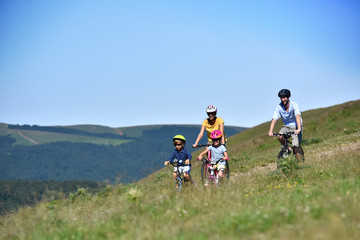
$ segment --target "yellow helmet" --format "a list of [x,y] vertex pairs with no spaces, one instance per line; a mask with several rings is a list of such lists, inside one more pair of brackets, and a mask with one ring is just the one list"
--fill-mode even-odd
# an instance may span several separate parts
[[185,145],[186,141],[186,140],[184,136],[180,135],[177,135],[173,137],[173,141],[176,140],[180,140],[184,142]]

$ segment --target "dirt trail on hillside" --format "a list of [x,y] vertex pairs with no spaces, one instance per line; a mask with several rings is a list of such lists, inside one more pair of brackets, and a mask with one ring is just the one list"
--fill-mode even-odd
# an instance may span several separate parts
[[241,177],[250,176],[254,174],[267,174],[277,170],[277,164],[275,163],[271,163],[265,166],[258,166],[246,172],[237,172],[235,173],[230,171],[230,182],[237,182]]
[[[314,160],[318,161],[323,158],[330,157],[343,153],[354,152],[360,153],[360,141],[357,141],[339,145],[329,150],[320,152],[315,155],[313,150],[308,152],[308,157],[309,155],[313,155],[314,156],[310,157],[306,158],[307,154],[307,152],[305,152],[305,159],[309,159]],[[265,166],[258,166],[254,168],[247,172],[241,173],[231,173],[231,176],[230,181],[236,181],[241,177],[246,176],[250,176],[254,174],[267,174],[269,173],[277,170],[277,164],[275,163],[271,163]],[[305,160],[306,164],[307,160]]]
[[37,144],[39,143],[34,140],[26,136],[22,133],[19,131],[17,131],[18,134],[25,139],[35,144]]
[[347,144],[342,144],[333,149],[318,153],[314,157],[318,160],[325,157],[329,157],[334,156],[343,152],[351,152],[360,151],[360,141],[356,142],[352,142]]

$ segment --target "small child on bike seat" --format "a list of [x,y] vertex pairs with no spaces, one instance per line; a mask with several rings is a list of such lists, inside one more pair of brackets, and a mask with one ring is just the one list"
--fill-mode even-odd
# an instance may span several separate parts
[[189,181],[192,180],[190,175],[191,169],[191,162],[192,156],[189,151],[185,148],[186,138],[181,135],[177,135],[173,137],[173,143],[175,147],[175,149],[172,153],[168,160],[164,162],[164,165],[168,165],[171,163],[176,162],[178,167],[174,167],[173,178],[174,182],[177,176],[177,168],[179,168],[179,172],[184,174],[185,181]]
[[211,155],[211,162],[215,162],[219,161],[217,165],[216,166],[218,170],[219,178],[222,179],[225,177],[225,173],[226,165],[225,159],[229,159],[228,158],[227,150],[225,146],[221,144],[222,132],[219,130],[214,130],[211,134],[210,136],[212,140],[212,145],[208,147],[202,152],[200,154],[198,158],[200,161],[202,158],[202,156],[210,151]]

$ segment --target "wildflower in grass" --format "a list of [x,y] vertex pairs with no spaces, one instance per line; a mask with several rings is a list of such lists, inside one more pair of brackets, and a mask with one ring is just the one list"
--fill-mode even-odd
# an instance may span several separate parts
[[140,191],[138,189],[134,188],[130,190],[127,194],[128,199],[134,201],[136,201],[140,196]]

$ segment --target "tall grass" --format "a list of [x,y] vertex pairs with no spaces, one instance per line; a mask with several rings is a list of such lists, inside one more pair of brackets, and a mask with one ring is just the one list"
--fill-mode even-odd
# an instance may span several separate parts
[[308,139],[321,137],[321,141],[310,141],[304,147],[306,158],[305,165],[290,174],[285,174],[270,167],[276,163],[276,155],[281,146],[274,139],[262,137],[269,126],[265,125],[241,133],[230,139],[229,146],[231,177],[229,184],[216,188],[207,188],[202,186],[200,180],[200,163],[193,163],[192,175],[199,185],[186,185],[181,193],[177,192],[171,180],[171,171],[165,168],[134,184],[109,186],[97,195],[92,195],[81,189],[69,195],[68,199],[40,203],[34,208],[25,208],[14,214],[3,217],[0,222],[0,239],[7,239],[360,239],[360,138],[359,125],[353,127],[354,131],[350,133],[340,130],[334,131],[334,136],[312,135]]

